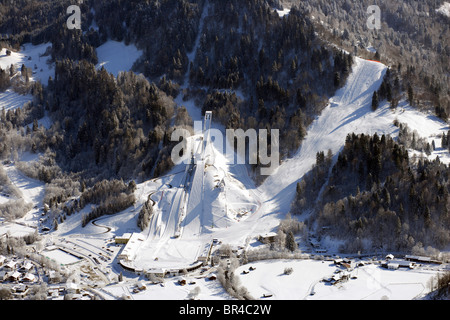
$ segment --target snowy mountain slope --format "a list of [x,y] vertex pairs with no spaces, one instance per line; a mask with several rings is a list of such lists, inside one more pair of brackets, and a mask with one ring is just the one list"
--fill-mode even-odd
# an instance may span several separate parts
[[13,110],[20,108],[26,103],[32,100],[32,96],[29,94],[25,95],[21,95],[15,92],[11,89],[7,89],[6,91],[2,92],[0,92],[0,110],[6,110],[4,111]]
[[[184,178],[186,165],[174,168],[171,172],[181,172],[173,176],[173,180],[179,182],[179,188],[175,183],[171,189],[161,190],[155,193],[153,199],[157,200],[157,209],[148,232],[147,242],[140,249],[135,265],[142,268],[187,265],[195,261],[213,237],[233,245],[248,245],[256,236],[275,230],[281,220],[289,211],[296,189],[296,184],[315,164],[317,152],[331,150],[336,156],[343,146],[348,133],[386,134],[394,136],[398,133],[398,128],[393,125],[394,119],[406,123],[424,137],[433,137],[447,131],[449,126],[433,116],[424,114],[410,107],[403,101],[396,110],[391,110],[388,103],[382,103],[374,113],[371,108],[371,100],[374,91],[378,90],[386,70],[386,66],[380,63],[356,58],[353,70],[345,86],[338,91],[329,104],[315,120],[308,130],[307,136],[298,152],[294,157],[283,162],[279,168],[260,186],[256,187],[248,174],[246,165],[238,165],[224,153],[224,148],[218,142],[214,143],[213,153],[214,163],[205,166],[203,177],[201,168],[197,168],[186,195],[187,215],[183,216],[180,183]],[[174,237],[176,226],[181,220],[181,233],[179,238]],[[178,208],[178,212],[174,212],[173,208]]]
[[22,64],[31,69],[33,74],[30,80],[39,80],[43,85],[47,85],[49,76],[54,77],[54,66],[48,62],[50,58],[46,49],[52,45],[48,43],[41,44],[36,46],[29,43],[23,45],[20,52],[16,52],[12,51],[10,56],[7,56],[5,48],[0,51],[0,67],[3,69],[9,68],[12,63],[19,72]]

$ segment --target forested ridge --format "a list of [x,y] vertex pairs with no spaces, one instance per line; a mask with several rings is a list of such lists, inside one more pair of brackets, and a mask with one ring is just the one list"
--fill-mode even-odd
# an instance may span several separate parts
[[438,158],[432,161],[426,160],[413,161],[408,155],[406,148],[391,138],[384,135],[380,137],[376,134],[372,136],[351,134],[347,136],[344,148],[339,154],[335,164],[323,153],[318,153],[315,167],[297,186],[297,194],[292,206],[292,213],[299,214],[309,211],[313,212],[309,220],[311,227],[314,223],[321,237],[330,236],[346,241],[340,249],[344,252],[371,252],[377,249],[410,252],[414,249],[416,253],[428,247],[442,249],[450,243],[449,229],[450,219],[448,206],[450,181],[450,171],[447,165],[441,163]]

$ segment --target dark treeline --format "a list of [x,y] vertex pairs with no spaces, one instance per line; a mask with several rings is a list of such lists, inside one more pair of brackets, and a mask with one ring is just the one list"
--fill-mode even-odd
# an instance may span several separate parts
[[[130,72],[120,74],[116,79],[103,68],[97,71],[93,65],[86,61],[74,62],[68,59],[56,63],[55,78],[49,81],[47,94],[43,95],[41,103],[45,106],[54,122],[52,128],[48,131],[47,146],[57,151],[57,161],[65,169],[76,172],[93,170],[96,174],[104,172],[105,176],[123,178],[151,176],[154,166],[161,166],[161,172],[171,167],[171,163],[159,163],[171,160],[157,155],[161,153],[168,153],[170,128],[170,119],[174,113],[174,103],[162,91],[143,77]],[[156,163],[157,158],[160,162]]]
[[137,223],[138,227],[142,230],[145,230],[148,226],[151,219],[153,215],[153,209],[154,201],[149,197],[152,195],[149,195],[147,200],[143,205],[139,213]]
[[116,180],[104,180],[97,183],[91,188],[84,191],[80,197],[78,202],[74,203],[77,211],[81,210],[88,203],[97,205],[92,211],[82,216],[82,226],[84,227],[88,222],[104,215],[117,213],[129,207],[134,204],[135,200],[134,192],[136,187],[134,181],[127,184],[122,181]]

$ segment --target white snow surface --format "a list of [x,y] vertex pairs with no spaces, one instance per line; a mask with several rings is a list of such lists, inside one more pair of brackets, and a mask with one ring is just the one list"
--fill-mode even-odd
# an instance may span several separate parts
[[103,66],[107,71],[115,76],[117,76],[119,72],[124,71],[130,71],[134,63],[138,59],[142,56],[142,50],[137,49],[135,45],[131,44],[127,46],[124,42],[120,42],[112,40],[108,40],[107,42],[97,48],[98,63],[95,68],[99,69]]
[[[427,115],[413,109],[404,102],[395,110],[390,109],[388,103],[382,103],[374,113],[371,109],[371,100],[373,92],[378,89],[386,71],[386,66],[380,63],[356,58],[353,71],[344,87],[337,92],[328,105],[312,124],[308,130],[307,136],[297,154],[291,159],[287,160],[258,188],[249,177],[247,165],[237,165],[220,151],[220,145],[214,144],[214,165],[206,165],[203,178],[201,178],[201,163],[197,164],[192,180],[193,184],[186,194],[182,187],[186,166],[180,163],[172,170],[171,175],[157,179],[150,184],[139,184],[142,201],[153,191],[152,198],[156,203],[154,216],[148,229],[143,232],[147,238],[146,242],[141,246],[134,263],[137,268],[159,268],[190,265],[201,255],[208,243],[214,238],[236,246],[248,246],[254,238],[261,234],[276,230],[279,220],[288,213],[295,194],[296,184],[312,167],[315,162],[317,152],[330,150],[336,155],[340,152],[348,133],[386,134],[395,137],[399,129],[392,124],[395,119],[406,123],[422,137],[432,138],[448,130],[448,126],[442,121],[431,115]],[[448,152],[437,149],[430,158],[441,152],[442,161],[448,161]],[[176,230],[180,230],[180,237],[175,237]],[[200,136],[193,136],[191,142],[195,140]]]
[[438,9],[436,10],[437,12],[442,14],[448,17],[450,17],[450,2],[444,2],[442,6]]
[[32,94],[22,95],[15,92],[11,89],[8,89],[3,92],[0,92],[0,110],[6,110],[4,111],[13,110],[20,108],[26,103],[31,101],[32,99]]
[[54,64],[49,63],[50,56],[45,55],[48,47],[52,45],[48,43],[37,45],[32,45],[31,43],[27,43],[22,46],[20,51],[18,52],[11,50],[11,56],[6,56],[6,48],[3,48],[0,52],[0,67],[3,69],[9,68],[12,63],[15,67],[16,71],[20,71],[22,64],[31,69],[33,73],[32,77],[29,79],[32,81],[39,80],[44,85],[48,85],[48,79],[50,76],[54,78]]
[[[382,103],[374,113],[371,108],[372,93],[379,88],[386,70],[386,66],[377,62],[364,60],[356,57],[354,66],[345,86],[337,91],[335,96],[331,98],[329,104],[313,122],[307,131],[307,135],[296,155],[292,158],[287,160],[271,175],[267,179],[259,189],[268,199],[272,199],[277,209],[284,213],[289,212],[290,206],[296,190],[296,184],[312,167],[315,163],[317,152],[331,150],[334,155],[338,154],[343,146],[347,135],[351,133],[382,134],[390,135],[394,137],[398,134],[398,128],[393,125],[395,119],[402,123],[407,123],[412,130],[417,130],[420,136],[429,138],[441,134],[449,129],[447,124],[435,116],[422,113],[402,102],[397,109],[391,110],[388,103]],[[448,153],[445,151],[443,160],[448,162]],[[433,154],[430,158],[435,158],[437,154]]]

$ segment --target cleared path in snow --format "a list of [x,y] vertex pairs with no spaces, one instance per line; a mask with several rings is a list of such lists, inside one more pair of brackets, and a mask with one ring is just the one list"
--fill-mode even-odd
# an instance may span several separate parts
[[330,150],[335,154],[339,152],[343,145],[348,133],[362,131],[370,132],[376,130],[370,123],[364,123],[360,121],[363,117],[371,112],[371,101],[373,92],[379,88],[387,67],[382,64],[355,58],[355,64],[345,86],[337,91],[336,95],[331,99],[329,104],[313,122],[308,130],[307,135],[296,155],[292,158],[287,160],[279,167],[275,173],[268,177],[259,189],[268,198],[274,200],[278,209],[285,213],[288,212],[296,190],[296,184],[315,164],[317,152]]

